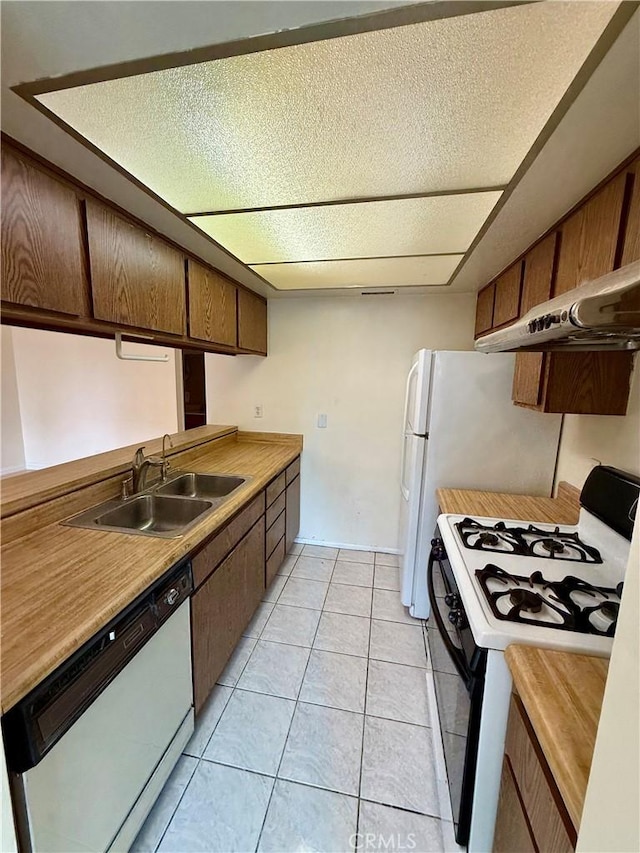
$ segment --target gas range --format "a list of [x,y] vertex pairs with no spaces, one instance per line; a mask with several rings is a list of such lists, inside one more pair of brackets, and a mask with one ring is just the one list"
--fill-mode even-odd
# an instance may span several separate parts
[[610,657],[640,492],[640,477],[603,466],[594,467],[581,491],[579,522],[572,526],[542,524],[524,519],[470,518],[460,515],[439,515],[426,571],[431,610],[427,635],[434,691],[433,713],[441,728],[451,809],[457,841],[473,853],[492,849],[512,682],[504,651],[509,644],[518,643],[606,657]]
[[459,601],[452,601],[451,622],[467,620],[478,647],[501,650],[511,643],[519,642],[606,656],[610,654],[629,551],[629,541],[582,507],[578,526],[561,526],[519,520],[441,515],[438,526],[458,588]]

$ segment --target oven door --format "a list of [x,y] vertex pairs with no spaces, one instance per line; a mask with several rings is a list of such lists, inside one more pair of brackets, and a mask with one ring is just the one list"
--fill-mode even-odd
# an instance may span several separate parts
[[486,651],[477,647],[468,624],[457,586],[437,527],[428,564],[428,586],[431,603],[431,617],[428,623],[428,642],[435,687],[437,709],[442,737],[456,841],[464,846],[468,843],[475,777],[480,720],[486,660]]

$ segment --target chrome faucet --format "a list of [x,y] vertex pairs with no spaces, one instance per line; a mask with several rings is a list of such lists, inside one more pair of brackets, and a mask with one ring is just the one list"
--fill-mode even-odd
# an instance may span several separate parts
[[160,467],[162,470],[165,463],[164,459],[156,456],[145,457],[143,453],[145,446],[141,446],[136,450],[132,465],[132,493],[136,494],[144,490],[148,468],[151,467]]
[[170,448],[173,448],[173,442],[171,436],[168,434],[164,434],[162,441],[162,459],[161,478],[163,482],[166,481],[168,473],[170,467],[170,463],[166,456],[166,451],[165,440],[168,439]]

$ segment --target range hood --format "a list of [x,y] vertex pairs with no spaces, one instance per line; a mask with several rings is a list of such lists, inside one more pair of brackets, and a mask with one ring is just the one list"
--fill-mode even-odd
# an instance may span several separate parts
[[539,305],[510,326],[479,338],[474,345],[481,352],[580,350],[640,350],[640,260],[634,262]]

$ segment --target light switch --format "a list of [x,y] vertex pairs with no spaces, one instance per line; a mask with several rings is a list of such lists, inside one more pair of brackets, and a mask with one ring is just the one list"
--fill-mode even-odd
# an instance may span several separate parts
[[254,418],[262,418],[263,416],[263,408],[262,404],[258,404],[254,406]]
[[323,413],[324,414],[318,414],[317,421],[317,427],[320,428],[326,428],[327,426],[327,415]]

